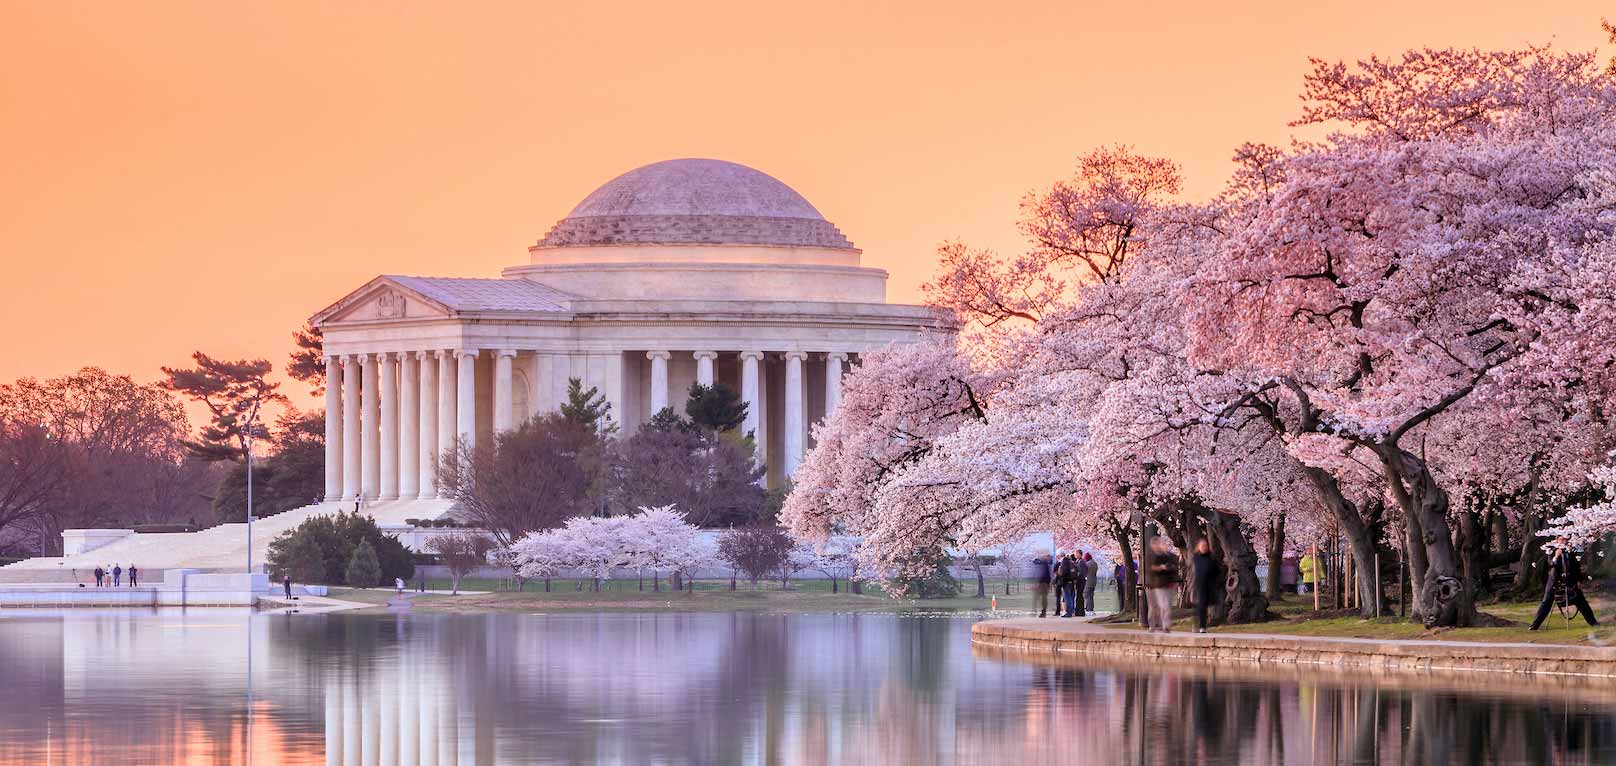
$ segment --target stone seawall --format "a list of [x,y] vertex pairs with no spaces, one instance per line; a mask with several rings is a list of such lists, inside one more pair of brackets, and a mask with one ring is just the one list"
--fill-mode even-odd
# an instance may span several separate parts
[[12,585],[0,588],[0,608],[152,607],[254,606],[259,594],[269,590],[267,575],[236,573],[203,573],[193,570],[177,569],[165,571],[163,581],[139,587],[82,587],[75,584],[53,585]]
[[1017,653],[1028,658],[1081,655],[1119,657],[1134,662],[1191,662],[1353,668],[1369,671],[1404,671],[1498,675],[1571,676],[1616,679],[1616,648],[1513,643],[1325,638],[1251,634],[1150,633],[1138,630],[1104,628],[1081,622],[1052,625],[1046,620],[1027,618],[978,622],[972,629],[972,645]]

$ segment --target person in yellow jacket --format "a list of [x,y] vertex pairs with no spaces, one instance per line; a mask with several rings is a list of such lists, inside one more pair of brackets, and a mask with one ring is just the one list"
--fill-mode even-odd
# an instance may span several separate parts
[[1298,594],[1305,594],[1314,588],[1319,579],[1318,564],[1310,551],[1302,557],[1298,564],[1299,574],[1299,583]]

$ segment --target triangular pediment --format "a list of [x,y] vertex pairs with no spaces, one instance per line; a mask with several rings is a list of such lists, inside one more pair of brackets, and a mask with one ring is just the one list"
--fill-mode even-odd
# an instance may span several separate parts
[[448,317],[451,313],[447,307],[384,275],[375,279],[315,315],[311,320],[318,325],[351,322],[378,322],[418,320]]

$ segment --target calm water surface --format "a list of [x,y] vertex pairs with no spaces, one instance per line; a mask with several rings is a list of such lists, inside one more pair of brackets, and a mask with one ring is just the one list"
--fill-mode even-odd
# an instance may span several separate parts
[[1470,680],[1321,676],[1316,673],[1071,660],[1053,668],[970,647],[968,619],[943,616],[714,614],[284,615],[213,610],[174,612],[86,610],[62,613],[0,612],[0,764],[308,764],[445,766],[536,763],[706,764],[1280,764],[1616,763],[1616,694],[1568,685],[1467,688]]

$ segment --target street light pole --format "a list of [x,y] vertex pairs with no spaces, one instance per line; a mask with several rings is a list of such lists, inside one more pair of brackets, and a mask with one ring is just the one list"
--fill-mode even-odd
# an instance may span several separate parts
[[246,574],[252,575],[253,541],[252,536],[253,514],[253,436],[255,428],[256,410],[248,418],[245,429],[247,485],[246,498]]

